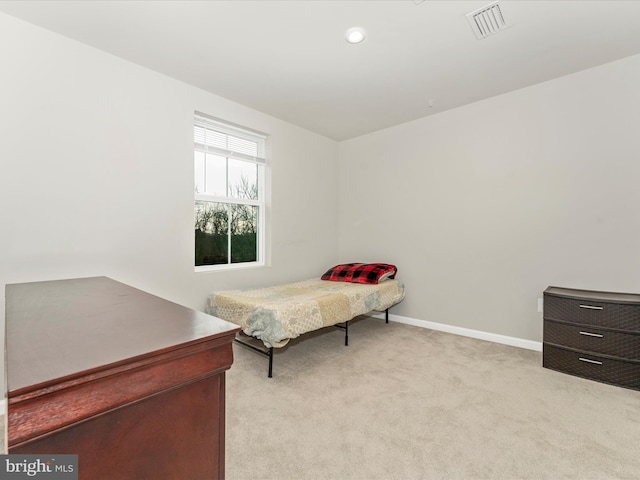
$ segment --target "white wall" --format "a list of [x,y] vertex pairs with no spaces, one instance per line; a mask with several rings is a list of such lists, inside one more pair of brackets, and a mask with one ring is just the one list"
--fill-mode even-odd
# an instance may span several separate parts
[[407,298],[391,312],[402,316],[540,342],[542,331],[541,314],[537,312],[537,300],[548,285],[628,292],[640,292],[640,55],[340,143],[340,261],[384,261],[396,264],[407,288]]
[[[105,275],[191,307],[201,308],[210,290],[258,286],[316,276],[337,261],[384,261],[397,264],[407,288],[407,298],[391,312],[407,317],[538,341],[543,327],[536,303],[546,285],[635,292],[640,291],[640,164],[637,160],[640,149],[640,55],[337,144],[325,138],[0,13],[0,284],[99,275]],[[193,209],[192,121],[194,109],[270,134],[272,197],[270,207],[271,266],[260,269],[194,274],[193,269]]]
[[[207,295],[211,290],[258,286],[315,277],[338,261],[337,206],[338,146],[336,142],[13,18],[0,13],[0,284],[4,311],[4,284],[12,283],[104,275],[193,308],[202,309]],[[230,272],[194,273],[193,218],[193,117],[194,109],[269,134],[270,164],[272,194],[269,212],[271,267]]]

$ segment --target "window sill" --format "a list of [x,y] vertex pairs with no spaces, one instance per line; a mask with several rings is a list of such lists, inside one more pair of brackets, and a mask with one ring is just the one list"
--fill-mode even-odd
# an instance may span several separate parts
[[239,263],[219,265],[210,265],[198,266],[194,267],[194,272],[197,273],[215,272],[226,271],[230,271],[250,269],[261,268],[266,266],[264,262],[246,262],[244,263]]

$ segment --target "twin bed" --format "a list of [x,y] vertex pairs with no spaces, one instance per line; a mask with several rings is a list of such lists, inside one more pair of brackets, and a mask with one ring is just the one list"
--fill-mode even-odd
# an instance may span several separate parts
[[269,357],[269,369],[268,376],[272,378],[273,349],[283,347],[292,339],[306,333],[330,326],[336,326],[345,330],[345,345],[348,345],[348,322],[356,317],[373,311],[386,312],[386,320],[388,324],[388,309],[402,300],[405,294],[403,284],[395,279],[396,267],[388,264],[338,264],[319,278],[253,290],[232,290],[211,293],[207,301],[206,312],[242,327],[242,334],[238,334],[237,341]]

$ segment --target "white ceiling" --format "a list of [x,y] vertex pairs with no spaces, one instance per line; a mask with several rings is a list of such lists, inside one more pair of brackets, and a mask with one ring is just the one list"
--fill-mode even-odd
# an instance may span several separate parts
[[[468,1],[401,0],[379,1],[50,1],[0,1],[0,11],[43,27],[336,140],[347,139],[622,58],[640,53],[640,1],[547,1],[501,0],[501,7],[510,28],[478,41],[464,15],[487,5],[492,0]],[[363,44],[351,45],[344,40],[345,31],[352,26],[363,26],[369,35]]]

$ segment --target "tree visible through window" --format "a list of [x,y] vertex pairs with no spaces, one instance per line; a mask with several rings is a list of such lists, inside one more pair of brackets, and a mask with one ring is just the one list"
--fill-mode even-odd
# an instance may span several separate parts
[[265,136],[214,120],[196,113],[194,130],[195,214],[195,266],[200,267],[246,263],[260,264],[264,262],[264,200]]

